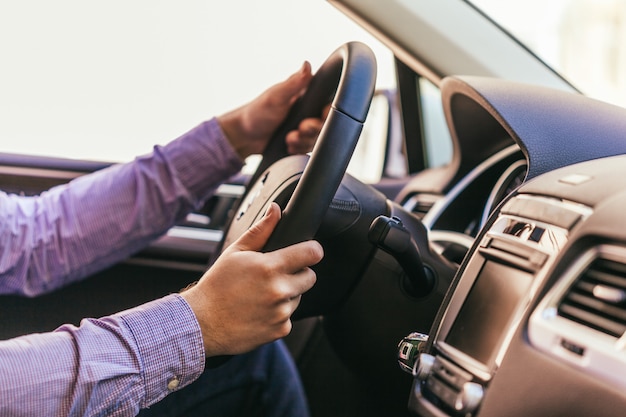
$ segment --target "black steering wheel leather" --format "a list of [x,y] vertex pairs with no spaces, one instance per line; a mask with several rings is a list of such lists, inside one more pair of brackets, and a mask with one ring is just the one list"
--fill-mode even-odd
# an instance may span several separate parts
[[[271,202],[276,201],[283,210],[282,218],[264,249],[270,251],[313,238],[321,224],[325,214],[341,182],[359,138],[374,93],[376,77],[376,61],[373,53],[364,43],[352,42],[341,46],[327,59],[313,77],[306,92],[294,105],[289,115],[274,135],[263,154],[262,162],[252,178],[248,189],[225,234],[223,248],[227,247],[261,217]],[[332,98],[332,104],[311,156],[304,155],[288,156],[285,141],[286,134],[297,127],[301,120],[308,117],[318,117]]]

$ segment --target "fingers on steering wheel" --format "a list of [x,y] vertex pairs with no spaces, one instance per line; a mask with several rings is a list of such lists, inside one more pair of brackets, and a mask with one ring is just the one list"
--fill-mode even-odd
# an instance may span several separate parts
[[288,133],[285,139],[287,145],[287,149],[290,154],[303,154],[311,151],[313,148],[324,123],[323,119],[315,118],[307,118],[300,123],[297,130],[294,130]]

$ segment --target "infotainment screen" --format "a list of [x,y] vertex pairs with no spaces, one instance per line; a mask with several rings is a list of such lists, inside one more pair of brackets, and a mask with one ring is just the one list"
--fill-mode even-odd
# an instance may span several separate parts
[[527,272],[492,261],[486,261],[462,306],[448,334],[445,338],[445,342],[489,367],[492,366],[507,328],[524,295],[529,291],[533,275]]

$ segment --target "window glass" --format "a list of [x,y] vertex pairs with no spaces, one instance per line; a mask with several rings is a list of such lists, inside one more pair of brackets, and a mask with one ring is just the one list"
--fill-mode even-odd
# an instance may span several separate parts
[[593,97],[622,106],[626,106],[626,1],[620,0],[470,0],[474,4],[518,39],[545,62],[565,77],[584,93]]
[[384,165],[390,126],[390,118],[392,109],[389,102],[388,97],[383,91],[374,96],[371,104],[369,113],[363,128],[360,138],[349,165],[347,172],[364,182],[369,183],[374,183],[379,181],[383,175]]
[[280,81],[298,69],[304,60],[310,60],[314,70],[340,45],[351,40],[361,40],[373,49],[378,59],[379,87],[384,88],[394,84],[393,60],[390,51],[327,2],[316,0],[287,0],[210,2],[205,0],[166,1],[148,0],[121,1],[67,0],[22,0],[0,3],[0,121],[0,152],[22,153],[110,161],[124,161],[150,151],[154,144],[168,142],[202,121],[247,102],[273,83]]
[[426,166],[429,168],[440,166],[450,162],[452,155],[452,142],[445,119],[441,98],[441,94],[439,88],[423,77],[419,77],[419,86],[420,98],[422,107],[426,153]]

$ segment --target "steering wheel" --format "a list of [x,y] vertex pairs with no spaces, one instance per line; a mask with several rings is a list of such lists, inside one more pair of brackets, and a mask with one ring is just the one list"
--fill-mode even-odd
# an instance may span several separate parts
[[[283,210],[283,214],[264,250],[270,251],[313,238],[321,224],[325,214],[341,182],[359,138],[374,93],[376,77],[376,62],[373,52],[363,43],[351,42],[343,45],[333,52],[313,77],[305,94],[295,103],[286,119],[273,136],[263,154],[261,163],[252,177],[248,188],[225,234],[222,247],[226,248],[262,216],[271,202],[276,201]],[[310,117],[318,117],[332,98],[331,107],[311,155],[287,155],[285,140],[286,134],[297,127],[301,120]]]

